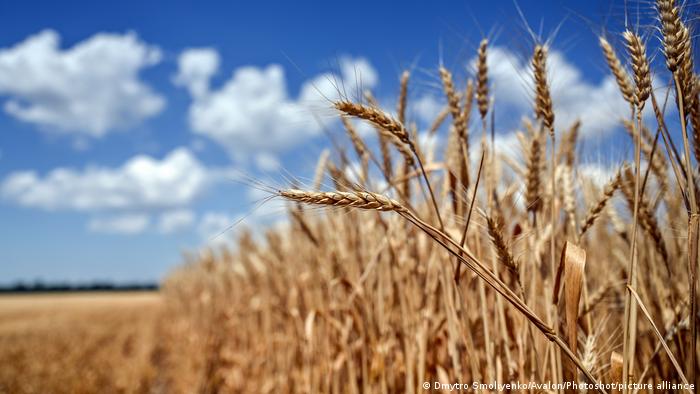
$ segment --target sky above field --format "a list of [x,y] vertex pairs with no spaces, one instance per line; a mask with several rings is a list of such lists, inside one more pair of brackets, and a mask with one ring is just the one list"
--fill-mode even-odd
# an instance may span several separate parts
[[[623,1],[519,1],[522,17],[513,1],[469,2],[450,1],[354,2],[309,1],[249,2],[81,2],[0,2],[0,282],[28,281],[157,280],[182,261],[182,253],[233,238],[245,226],[256,229],[275,223],[284,206],[274,202],[255,208],[267,195],[249,186],[252,178],[273,186],[288,184],[291,174],[307,185],[321,152],[330,146],[327,133],[347,144],[328,101],[341,94],[353,97],[360,89],[371,89],[380,102],[392,111],[401,70],[412,69],[408,117],[424,130],[444,104],[436,75],[440,63],[451,69],[460,85],[472,75],[471,63],[481,38],[487,36],[494,42],[489,58],[496,101],[498,142],[505,147],[513,145],[513,132],[523,115],[531,114],[527,58],[533,42],[527,26],[546,39],[554,36],[550,64],[558,129],[563,130],[578,117],[583,118],[583,159],[593,166],[618,162],[630,152],[631,144],[615,132],[626,109],[601,57],[596,38],[605,25],[613,35],[623,30],[625,15]],[[634,15],[649,15],[649,3],[627,5]],[[244,216],[244,223],[225,231]]]

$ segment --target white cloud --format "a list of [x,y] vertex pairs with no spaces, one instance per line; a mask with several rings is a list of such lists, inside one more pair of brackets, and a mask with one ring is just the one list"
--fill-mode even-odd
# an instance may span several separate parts
[[352,88],[356,86],[363,88],[371,88],[378,84],[379,80],[378,74],[371,64],[364,58],[360,58],[354,59],[345,57],[340,59],[339,63],[342,79],[343,81],[352,83],[346,88]]
[[281,164],[277,158],[273,155],[266,152],[261,152],[255,156],[255,163],[258,168],[264,171],[274,171],[280,168]]
[[167,234],[181,231],[190,227],[195,221],[195,214],[191,210],[183,209],[179,209],[166,212],[160,215],[158,223],[158,228],[161,233]]
[[[495,136],[494,143],[495,149],[497,154],[504,155],[509,157],[522,159],[522,148],[518,140],[517,134],[514,131],[513,133],[503,134]],[[482,153],[481,142],[472,144],[470,152],[472,160],[480,160]]]
[[212,245],[222,245],[230,242],[232,239],[228,231],[237,223],[237,219],[224,212],[206,212],[201,218],[197,227],[201,239]]
[[594,163],[592,162],[583,164],[578,167],[578,173],[581,178],[589,180],[601,188],[610,181],[615,176],[619,166],[613,164],[607,165],[600,163]]
[[49,210],[74,210],[78,211],[164,209],[185,206],[198,197],[216,176],[215,171],[210,172],[185,148],[179,148],[171,152],[161,160],[142,155],[135,156],[118,168],[90,167],[80,170],[65,168],[57,168],[42,177],[34,171],[22,171],[13,173],[6,177],[0,185],[0,194],[5,198],[24,206],[41,208]]
[[[290,96],[282,66],[274,64],[262,68],[251,66],[237,68],[229,79],[217,91],[210,88],[210,79],[218,70],[218,54],[212,49],[189,49],[180,55],[178,72],[174,79],[177,84],[185,87],[190,91],[193,101],[189,110],[190,125],[195,133],[206,136],[223,146],[231,156],[239,160],[244,160],[260,152],[270,155],[288,150],[320,132],[321,128],[313,113],[314,109],[326,109],[331,106],[327,99],[337,98],[344,87],[352,92],[357,85],[370,88],[377,84],[377,74],[365,59],[340,59],[340,76],[328,73],[317,76],[304,83],[297,98]],[[320,116],[321,123],[329,121]],[[261,164],[270,164],[269,159]]]
[[430,94],[425,94],[413,100],[409,100],[411,112],[418,118],[416,119],[426,124],[431,124],[437,117],[445,105],[445,100],[434,95]]
[[219,70],[220,60],[218,52],[211,48],[197,48],[193,49],[185,50],[178,59],[178,73],[173,80],[176,85],[186,87],[192,96],[197,97],[201,97],[209,91],[209,84],[210,78]]
[[130,235],[142,233],[150,224],[150,216],[143,214],[127,214],[115,216],[92,218],[88,224],[89,231],[114,234],[126,234]]
[[67,49],[61,49],[59,34],[51,30],[45,30],[26,39],[13,47],[0,49],[0,95],[8,96],[3,108],[6,112],[20,120],[37,125],[48,132],[94,137],[100,137],[113,130],[128,127],[157,114],[164,108],[165,100],[154,92],[139,79],[139,71],[156,64],[161,60],[161,53],[157,48],[144,43],[132,32],[124,35],[100,33]]

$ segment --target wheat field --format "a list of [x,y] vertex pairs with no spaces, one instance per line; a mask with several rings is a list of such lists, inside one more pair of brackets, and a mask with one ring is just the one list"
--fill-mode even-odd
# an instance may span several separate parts
[[[563,129],[555,129],[557,103],[550,93],[549,41],[534,42],[529,55],[532,85],[532,117],[523,120],[518,137],[520,152],[515,156],[495,147],[493,110],[499,105],[490,93],[488,59],[491,42],[485,38],[477,47],[474,70],[435,70],[447,103],[425,135],[444,134],[445,147],[423,144],[408,112],[412,73],[404,71],[394,108],[381,108],[370,92],[328,103],[342,121],[348,144],[320,157],[312,182],[278,187],[252,182],[286,207],[286,224],[263,231],[237,228],[234,246],[212,248],[192,255],[162,283],[158,314],[141,310],[134,326],[117,328],[136,318],[126,315],[107,325],[119,331],[108,343],[122,349],[117,364],[128,361],[129,369],[112,368],[109,392],[238,393],[301,392],[378,393],[438,391],[491,392],[494,386],[472,386],[473,382],[504,384],[518,382],[591,384],[590,389],[566,387],[508,388],[509,392],[693,392],[698,379],[697,286],[699,216],[697,187],[700,156],[700,80],[695,72],[691,26],[679,4],[671,0],[657,0],[658,23],[651,38],[634,30],[598,36],[602,59],[607,63],[630,113],[620,115],[620,128],[626,130],[635,152],[605,179],[587,170],[579,155],[578,133],[585,117]],[[41,379],[59,386],[73,378],[53,372],[49,369],[3,368],[0,389],[17,392],[5,383]],[[368,141],[355,129],[358,121],[374,127],[377,144]],[[123,351],[137,330],[143,343],[135,354]],[[651,59],[657,51],[666,69],[652,70]],[[26,348],[19,356],[3,344],[4,357],[28,357]],[[454,74],[467,72],[468,81],[461,87]],[[38,392],[28,383],[22,391]]]
[[114,293],[110,294],[81,293],[66,295],[5,295],[0,298],[0,393],[44,393],[151,392],[156,383],[158,331],[162,305],[160,295],[153,293]]

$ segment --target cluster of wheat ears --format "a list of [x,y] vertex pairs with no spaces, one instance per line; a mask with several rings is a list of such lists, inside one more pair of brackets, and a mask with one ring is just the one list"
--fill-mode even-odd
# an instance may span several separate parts
[[[694,72],[691,33],[675,0],[657,0],[659,31],[668,72],[662,98],[654,91],[645,39],[630,29],[617,38],[600,36],[601,51],[631,112],[621,122],[634,142],[634,161],[620,166],[605,185],[579,171],[576,136],[583,119],[564,130],[555,130],[556,103],[550,92],[547,43],[535,44],[531,57],[534,115],[519,134],[523,160],[499,155],[493,145],[494,102],[489,92],[488,39],[479,43],[473,80],[458,89],[451,72],[441,66],[439,74],[447,104],[427,133],[435,134],[448,122],[449,137],[442,157],[419,143],[417,130],[406,118],[410,73],[402,74],[395,115],[381,109],[368,92],[362,99],[334,101],[359,164],[340,148],[335,164],[325,155],[321,156],[313,187],[274,191],[288,203],[289,226],[269,230],[263,243],[245,231],[233,247],[198,256],[169,277],[164,289],[174,321],[168,326],[174,338],[188,338],[175,344],[168,361],[188,374],[172,373],[171,384],[198,385],[209,390],[323,392],[420,392],[424,382],[540,382],[643,383],[667,381],[687,386],[698,381],[697,338],[698,196],[696,185],[700,155],[700,79]],[[357,132],[354,118],[376,128],[379,144],[375,153]],[[676,104],[679,123],[666,121],[665,99]],[[653,127],[641,114],[646,105],[654,108]],[[320,191],[327,174],[335,190]],[[618,54],[609,41],[622,43]],[[480,150],[469,145],[480,138]]]

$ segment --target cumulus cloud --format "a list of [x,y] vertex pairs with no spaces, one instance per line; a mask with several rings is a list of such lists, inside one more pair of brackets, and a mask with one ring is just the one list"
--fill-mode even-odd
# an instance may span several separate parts
[[255,163],[259,169],[263,170],[268,172],[278,170],[281,166],[281,164],[277,158],[273,155],[266,152],[261,152],[255,156]]
[[168,211],[160,215],[158,223],[158,230],[162,233],[166,234],[178,232],[189,228],[195,221],[195,214],[191,210],[183,209],[178,209],[176,210]]
[[410,111],[418,118],[416,119],[424,124],[429,124],[435,120],[435,119],[445,106],[445,100],[441,97],[439,98],[432,94],[426,94],[410,101]]
[[107,217],[100,217],[91,219],[88,225],[89,230],[94,232],[114,234],[125,234],[130,235],[142,233],[150,224],[150,216],[143,214],[126,214]]
[[613,164],[609,165],[591,162],[580,165],[577,170],[580,177],[587,180],[591,181],[599,187],[602,187],[610,181],[615,176],[620,164]]
[[[246,66],[235,69],[229,79],[218,89],[210,88],[210,79],[219,69],[219,57],[214,49],[188,49],[180,55],[178,72],[174,79],[175,83],[189,90],[193,100],[189,110],[189,124],[195,133],[206,136],[224,147],[231,156],[239,160],[246,160],[249,156],[264,153],[268,155],[261,163],[266,165],[271,163],[268,156],[288,150],[320,132],[321,126],[313,111],[330,106],[327,100],[338,97],[340,89],[360,86],[370,88],[376,85],[378,79],[377,74],[367,60],[346,58],[340,60],[340,75],[326,73],[313,78],[303,84],[297,97],[292,97],[288,90],[284,69],[280,65],[274,64],[264,67]],[[320,122],[329,120],[321,116]]]
[[347,88],[351,88],[357,85],[361,88],[371,88],[378,84],[379,78],[376,71],[367,59],[363,58],[358,58],[354,59],[345,57],[340,59],[339,64],[342,80],[352,84]]
[[229,243],[232,239],[231,236],[226,232],[240,219],[232,216],[224,212],[212,211],[203,214],[197,226],[197,230],[202,240],[207,242],[210,245],[220,245]]
[[27,38],[13,47],[0,49],[0,95],[8,97],[3,106],[6,112],[19,120],[37,125],[47,132],[69,134],[87,137],[101,137],[113,130],[129,127],[159,113],[165,106],[165,99],[154,92],[139,79],[139,71],[156,64],[161,60],[161,53],[157,48],[140,41],[134,33],[120,34],[99,33],[67,49],[60,48],[60,35],[53,30],[46,30]]
[[173,82],[177,85],[186,87],[192,96],[197,97],[201,97],[209,91],[209,82],[212,76],[218,71],[220,63],[220,58],[218,52],[211,48],[197,48],[184,51],[178,59],[178,74],[173,78]]
[[0,184],[0,195],[23,206],[54,210],[96,211],[103,210],[134,210],[175,208],[184,206],[195,200],[216,177],[215,171],[208,171],[187,148],[177,148],[160,160],[144,155],[135,156],[117,168],[95,167],[89,166],[82,170],[66,168],[57,168],[42,176],[35,171],[21,171],[10,174]]
[[[504,155],[513,158],[523,159],[523,154],[522,147],[515,132],[504,134],[495,136],[494,143],[495,149],[497,154]],[[478,160],[482,154],[481,150],[481,146],[471,146],[470,153],[473,160]]]

